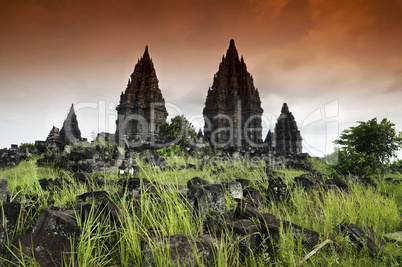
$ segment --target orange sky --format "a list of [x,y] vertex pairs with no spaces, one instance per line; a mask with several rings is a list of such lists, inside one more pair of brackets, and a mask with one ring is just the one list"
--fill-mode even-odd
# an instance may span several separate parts
[[[15,0],[3,2],[0,11],[0,129],[9,129],[0,133],[0,147],[8,147],[11,143],[32,142],[45,139],[53,125],[60,127],[71,104],[93,107],[76,111],[83,136],[90,138],[92,131],[113,131],[113,108],[125,86],[136,62],[148,44],[166,102],[176,106],[188,117],[201,115],[207,90],[231,39],[235,39],[237,49],[244,59],[259,91],[268,127],[273,128],[283,102],[287,102],[297,121],[305,142],[305,151],[312,153],[327,153],[330,149],[327,144],[336,138],[335,128],[328,133],[327,122],[338,123],[338,131],[354,125],[357,120],[368,120],[376,116],[389,118],[402,131],[401,106],[402,86],[402,0],[248,0],[201,1],[189,0],[159,1],[155,0],[103,0],[95,1],[74,0],[66,1]],[[321,143],[314,143],[318,135]],[[103,104],[107,110],[100,111]],[[330,121],[325,111],[332,116]]]

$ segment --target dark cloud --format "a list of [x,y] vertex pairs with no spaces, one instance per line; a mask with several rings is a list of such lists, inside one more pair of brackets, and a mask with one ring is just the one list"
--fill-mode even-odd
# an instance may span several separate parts
[[[326,104],[339,99],[339,129],[352,126],[357,120],[368,120],[375,116],[391,117],[397,125],[402,125],[398,100],[402,97],[401,53],[402,41],[402,4],[400,0],[341,0],[337,1],[315,0],[223,0],[177,0],[171,1],[149,0],[100,0],[95,3],[82,0],[61,1],[17,0],[3,2],[0,11],[0,32],[2,39],[0,46],[0,113],[0,128],[5,124],[13,135],[1,136],[0,147],[19,142],[45,138],[53,125],[60,125],[71,103],[98,102],[117,103],[138,58],[143,54],[145,44],[149,46],[165,100],[180,107],[186,115],[201,114],[208,88],[231,39],[235,39],[239,54],[243,56],[260,94],[264,111],[272,126],[283,102],[287,102],[300,125],[313,112],[324,109]],[[99,128],[96,112],[88,110],[78,115],[84,137]],[[311,141],[324,129],[324,125],[316,124],[313,131]],[[26,113],[43,114],[25,121]],[[25,130],[34,126],[38,130],[33,133]]]

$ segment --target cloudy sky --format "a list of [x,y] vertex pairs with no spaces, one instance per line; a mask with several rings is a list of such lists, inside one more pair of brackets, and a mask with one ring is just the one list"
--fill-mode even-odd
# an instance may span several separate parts
[[218,0],[100,0],[96,1],[74,0],[15,0],[3,2],[0,11],[0,148],[23,142],[45,140],[53,125],[60,128],[72,103],[75,107],[82,135],[90,140],[94,132],[108,131],[114,133],[116,114],[115,107],[137,60],[141,57],[147,44],[155,66],[160,86],[171,117],[182,113],[198,127],[203,125],[201,116],[208,88],[229,45],[229,40],[234,38],[239,55],[243,55],[249,71],[253,76],[255,85],[259,90],[264,111],[264,130],[273,129],[283,103],[287,102],[296,119],[303,138],[304,151],[314,155],[329,154],[333,149],[332,142],[342,130],[356,125],[356,121],[366,121],[375,117],[386,118],[395,123],[398,131],[402,130],[402,0]]

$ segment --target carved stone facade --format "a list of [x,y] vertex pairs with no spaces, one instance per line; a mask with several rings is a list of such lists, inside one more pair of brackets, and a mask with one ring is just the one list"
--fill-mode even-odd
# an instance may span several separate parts
[[212,87],[209,88],[203,112],[205,122],[204,129],[204,140],[208,142],[215,147],[230,147],[234,148],[256,144],[262,142],[262,135],[261,118],[263,111],[258,90],[254,86],[252,77],[248,71],[243,58],[239,59],[238,53],[233,39],[231,41],[225,57],[223,56],[218,72],[215,74]]
[[77,144],[82,140],[81,136],[81,132],[78,126],[78,122],[76,116],[73,104],[72,105],[66,119],[65,120],[62,128],[60,131],[60,144],[61,148],[63,148],[67,145],[72,144]]
[[269,150],[273,150],[277,152],[285,155],[290,153],[297,154],[302,153],[302,138],[297,126],[295,119],[293,115],[289,110],[287,103],[284,103],[281,110],[281,114],[278,119],[275,128],[274,135],[269,131],[266,138],[265,142],[267,145]]
[[59,147],[60,143],[60,129],[54,126],[53,127],[48,136],[45,142],[47,147]]
[[116,107],[118,114],[118,118],[116,122],[116,141],[119,145],[128,146],[135,146],[134,144],[141,144],[142,141],[151,140],[157,137],[160,125],[165,123],[168,114],[165,105],[165,101],[162,95],[154,66],[148,52],[147,46],[142,57],[135,66],[133,73],[131,75],[125,92],[120,95],[120,104]]

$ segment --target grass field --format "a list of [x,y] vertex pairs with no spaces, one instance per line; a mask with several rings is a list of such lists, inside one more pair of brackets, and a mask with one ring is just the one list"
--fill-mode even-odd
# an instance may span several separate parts
[[[102,190],[107,191],[116,205],[121,209],[124,220],[119,227],[97,220],[95,212],[89,220],[83,221],[77,215],[77,221],[82,229],[80,241],[75,244],[75,252],[70,262],[65,262],[65,266],[74,266],[73,261],[80,266],[140,266],[144,264],[141,246],[141,242],[150,242],[149,228],[159,229],[164,235],[185,234],[198,240],[203,231],[203,223],[193,219],[191,214],[176,188],[183,188],[189,179],[197,176],[212,183],[234,181],[239,178],[251,180],[252,188],[267,188],[268,182],[263,162],[219,162],[218,165],[224,167],[222,172],[214,173],[212,167],[208,166],[202,170],[187,169],[157,170],[154,166],[137,159],[141,171],[136,177],[145,178],[156,183],[160,199],[155,202],[151,194],[145,193],[139,196],[140,210],[135,206],[133,199],[128,197],[117,182],[122,177],[110,174],[93,174],[93,177],[100,175],[104,176],[106,181],[101,188],[95,184],[86,185],[76,182],[69,172],[48,167],[37,167],[35,160],[31,159],[11,169],[0,170],[0,177],[8,178],[8,186],[11,193],[35,196],[35,200],[27,200],[24,204],[24,215],[14,233],[9,233],[0,251],[0,262],[7,266],[11,256],[13,236],[30,232],[41,209],[47,208],[68,209],[79,204],[77,196],[89,191]],[[293,179],[306,172],[302,170],[281,170],[285,183],[294,189],[288,202],[267,202],[260,206],[260,212],[271,213],[280,218],[317,232],[321,235],[321,242],[331,239],[333,246],[326,245],[301,265],[308,266],[400,266],[402,259],[402,244],[384,239],[384,234],[402,231],[401,217],[402,209],[402,183],[397,185],[382,180],[374,179],[378,188],[366,187],[349,179],[345,180],[349,186],[349,193],[320,190],[305,191],[293,183]],[[281,244],[269,242],[262,243],[259,248],[246,259],[242,259],[236,247],[236,240],[232,240],[229,236],[223,238],[219,248],[216,252],[214,266],[297,266],[312,249],[307,247],[299,240],[292,235],[281,232]],[[341,223],[352,223],[362,226],[371,226],[379,237],[387,243],[379,256],[371,257],[366,250],[359,250],[339,228]],[[61,177],[65,179],[66,183],[62,190],[43,191],[38,183],[38,179]],[[166,266],[166,250],[159,247],[153,247],[153,256],[161,266]],[[167,163],[183,165],[187,162],[197,163],[195,158],[173,157],[167,159]],[[321,172],[328,172],[324,163],[313,160],[313,168]],[[20,258],[21,266],[35,266],[35,260],[26,258]],[[235,201],[228,196],[226,202],[229,210],[235,208]],[[394,179],[402,179],[401,174],[393,174]]]

